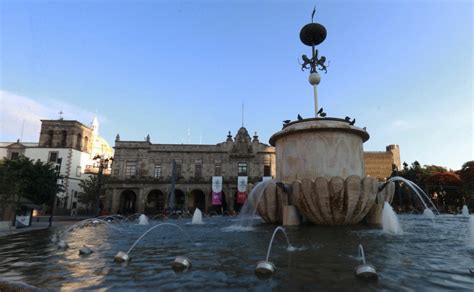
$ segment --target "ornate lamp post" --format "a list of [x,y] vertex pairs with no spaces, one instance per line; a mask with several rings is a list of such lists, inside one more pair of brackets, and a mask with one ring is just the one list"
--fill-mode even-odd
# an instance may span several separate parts
[[324,41],[327,35],[326,28],[322,25],[318,23],[314,23],[313,20],[316,10],[314,9],[312,13],[311,22],[303,27],[300,32],[300,39],[302,43],[312,48],[312,54],[311,58],[307,57],[306,55],[302,55],[303,63],[301,64],[301,68],[304,72],[305,69],[310,69],[309,82],[313,86],[314,92],[314,99],[315,115],[316,117],[323,111],[319,111],[318,104],[317,86],[320,82],[321,78],[317,70],[321,70],[327,73],[326,57],[324,56],[318,57],[318,51],[315,47],[320,44]]
[[106,170],[110,166],[113,161],[113,158],[105,158],[104,155],[97,155],[92,159],[97,161],[99,169],[98,171],[97,184],[97,195],[96,202],[94,210],[94,215],[96,218],[99,214],[100,210],[100,198],[102,179],[104,167]]

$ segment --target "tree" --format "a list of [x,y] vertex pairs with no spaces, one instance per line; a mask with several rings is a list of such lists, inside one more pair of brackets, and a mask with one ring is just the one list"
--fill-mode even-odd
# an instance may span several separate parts
[[[87,206],[86,209],[90,212],[95,205],[97,201],[98,182],[99,183],[97,175],[91,175],[86,179],[82,180],[79,184],[82,190],[79,194],[78,199],[79,202]],[[103,176],[101,184],[105,184],[107,177]],[[101,187],[101,195],[105,194],[105,190]]]
[[469,161],[465,163],[464,163],[461,169],[457,172],[459,175],[462,181],[463,185],[463,192],[465,197],[466,203],[470,203],[471,207],[474,205],[474,161]]
[[58,190],[56,173],[52,165],[38,160],[35,162],[24,156],[21,156],[16,160],[4,159],[0,164],[0,204],[3,208],[5,213],[6,206],[17,209],[22,198],[27,199],[36,204],[40,205],[51,202]]
[[[428,194],[436,192],[439,193],[443,190],[443,194],[446,194],[445,189],[440,188],[444,186],[451,188],[451,193],[453,187],[459,187],[460,179],[453,172],[448,172],[446,168],[435,165],[421,165],[418,161],[414,161],[410,166],[405,162],[403,164],[403,168],[399,175],[415,183]],[[407,185],[403,185],[402,190],[403,195],[409,202],[401,204],[421,207],[418,200],[412,200],[411,197],[412,190]]]

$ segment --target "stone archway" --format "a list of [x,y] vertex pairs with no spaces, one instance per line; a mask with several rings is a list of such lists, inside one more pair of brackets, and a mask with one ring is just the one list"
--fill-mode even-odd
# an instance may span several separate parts
[[207,212],[206,198],[205,193],[201,190],[199,189],[195,189],[190,192],[191,198],[191,204],[193,211],[195,208],[199,208],[201,211],[206,212]]
[[147,197],[146,203],[145,206],[145,213],[148,214],[154,215],[156,214],[160,214],[164,212],[165,204],[165,197],[162,191],[158,190],[154,190],[150,191]]
[[176,189],[175,192],[175,206],[176,210],[181,210],[181,211],[185,210],[185,194],[182,190],[178,189]]
[[130,214],[134,214],[136,211],[136,206],[137,196],[135,192],[131,190],[125,190],[121,193],[120,197],[119,212],[124,215]]

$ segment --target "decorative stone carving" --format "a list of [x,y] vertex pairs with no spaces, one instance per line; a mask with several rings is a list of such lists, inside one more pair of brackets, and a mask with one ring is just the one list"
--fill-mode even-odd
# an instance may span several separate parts
[[[347,225],[356,224],[362,221],[370,211],[374,212],[374,216],[380,216],[375,213],[381,211],[379,204],[383,205],[383,201],[393,199],[393,185],[388,185],[382,192],[377,195],[379,183],[374,177],[367,177],[361,178],[357,176],[350,176],[346,179],[339,177],[333,177],[329,180],[323,177],[317,177],[314,179],[306,179],[293,181],[287,194],[277,183],[272,182],[264,190],[257,207],[257,211],[264,221],[268,223],[282,223],[284,206],[295,205],[301,215],[302,215],[309,221],[316,224],[325,225]],[[382,202],[376,204],[376,197],[379,196],[378,202]],[[377,208],[373,207],[375,203]]]

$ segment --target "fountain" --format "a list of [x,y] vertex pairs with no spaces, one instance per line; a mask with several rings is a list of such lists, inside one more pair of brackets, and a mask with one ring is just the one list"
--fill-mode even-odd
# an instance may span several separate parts
[[[323,225],[351,225],[359,223],[365,218],[368,223],[381,224],[381,211],[385,201],[391,202],[394,190],[393,183],[388,182],[389,186],[378,192],[379,182],[375,178],[365,176],[365,168],[363,154],[363,143],[369,139],[369,133],[364,129],[355,126],[355,119],[327,117],[322,108],[318,107],[317,87],[321,79],[318,70],[327,72],[326,57],[318,55],[317,46],[325,40],[327,32],[324,26],[313,21],[303,27],[300,33],[301,42],[312,48],[310,57],[303,55],[302,70],[310,69],[309,82],[313,86],[315,117],[303,119],[299,116],[297,121],[286,121],[282,129],[270,137],[270,144],[276,148],[276,182],[269,183],[262,192],[260,202],[256,209],[266,223],[282,223],[286,225],[298,225],[300,214],[311,223]],[[285,187],[276,188],[278,183]]]
[[366,263],[365,255],[364,250],[362,244],[359,244],[359,249],[358,247],[359,255],[360,259],[361,257],[362,264],[355,267],[355,274],[357,278],[370,281],[377,281],[378,279],[378,275],[377,275],[375,267]]
[[83,247],[79,249],[79,255],[89,255],[93,253],[94,252],[91,248],[87,246],[83,246]]
[[435,218],[435,216],[432,210],[428,208],[426,208],[425,210],[424,208],[423,215],[424,217],[428,219],[434,220]]
[[434,213],[430,210],[428,206],[424,200],[423,197],[431,204],[431,207],[437,212],[438,216],[440,213],[428,195],[417,185],[413,182],[409,180],[399,176],[396,176],[391,178],[386,182],[392,182],[399,181],[403,182],[410,187],[417,196],[419,200],[423,205],[424,207],[424,211],[429,210],[431,213],[428,217],[432,215],[434,219]]
[[382,214],[382,223],[383,231],[394,235],[401,235],[403,232],[401,227],[397,216],[393,209],[388,202],[385,202],[385,203]]
[[268,246],[267,252],[266,259],[258,262],[256,267],[255,272],[259,277],[263,278],[267,278],[274,274],[276,269],[276,267],[273,263],[269,261],[270,255],[271,250],[274,239],[275,236],[278,231],[281,231],[284,235],[286,239],[287,243],[287,249],[289,250],[291,247],[289,240],[284,228],[280,226],[275,228]]
[[90,225],[94,226],[102,223],[109,227],[113,228],[113,229],[118,231],[121,232],[121,230],[115,227],[109,222],[99,217],[100,218],[89,218],[78,222],[70,226],[66,229],[60,232],[53,234],[51,240],[53,243],[57,243],[57,247],[60,249],[65,249],[69,248],[69,244],[67,242],[64,238],[65,234],[66,235],[73,230],[77,228],[83,228]]
[[139,221],[138,219],[139,223],[137,224],[142,225],[148,225],[149,223],[148,217],[145,214],[141,214],[139,217]]
[[202,213],[199,208],[196,208],[193,215],[192,220],[192,224],[203,224],[202,215]]
[[[117,262],[127,262],[131,260],[130,253],[137,244],[149,233],[153,230],[161,226],[172,226],[176,228],[186,235],[187,237],[187,233],[179,226],[175,224],[169,223],[161,223],[150,228],[141,235],[132,245],[127,252],[120,251],[114,256],[114,260]],[[185,269],[189,268],[191,264],[190,260],[186,258],[182,257],[177,257],[173,263],[173,267],[179,267]],[[185,259],[187,260],[182,260]]]
[[462,210],[462,216],[467,217],[469,217],[469,211],[467,205],[463,205]]
[[[473,286],[472,274],[467,273],[466,267],[472,267],[472,249],[466,247],[466,243],[474,249],[474,216],[469,217],[469,236],[458,236],[460,226],[465,230],[466,218],[459,216],[439,215],[435,207],[428,205],[425,194],[416,186],[408,182],[425,206],[425,216],[436,217],[437,224],[420,224],[419,216],[403,214],[397,216],[390,205],[394,191],[394,177],[383,184],[365,175],[362,145],[370,137],[366,130],[355,126],[355,119],[329,118],[317,105],[317,87],[321,78],[317,70],[326,70],[325,58],[319,56],[315,47],[325,39],[326,31],[322,25],[312,22],[304,27],[299,38],[313,49],[311,58],[304,56],[302,67],[310,69],[310,82],[313,86],[315,102],[315,117],[286,123],[269,141],[277,150],[277,174],[275,180],[259,183],[251,191],[246,204],[241,211],[240,226],[251,226],[260,218],[266,222],[297,226],[301,219],[314,224],[302,224],[292,229],[292,243],[303,246],[292,258],[288,265],[282,265],[276,274],[276,265],[269,259],[276,234],[280,231],[285,237],[288,250],[273,249],[274,257],[293,250],[284,228],[262,223],[248,232],[225,232],[235,219],[222,216],[208,218],[212,223],[200,228],[193,226],[177,212],[172,214],[176,224],[164,223],[153,226],[143,232],[135,222],[147,217],[142,214],[134,214],[129,219],[116,215],[87,219],[68,228],[61,233],[54,234],[54,229],[39,230],[3,237],[0,244],[0,288],[22,287],[31,290],[152,290],[158,287],[162,290],[329,290],[382,290],[434,291],[442,289],[471,291]],[[364,247],[359,244],[359,255],[362,262],[354,269],[355,277],[363,279],[378,279],[375,265],[381,274],[377,286],[354,280],[353,267],[354,242],[362,242],[370,253],[373,265],[366,263]],[[163,226],[171,226],[195,241],[192,249],[182,244],[183,238],[151,231]],[[173,161],[171,184],[168,200],[171,211],[175,211],[174,184],[177,164]],[[363,221],[372,224],[381,224],[384,232],[375,231],[366,225],[328,228],[328,225],[354,225]],[[255,257],[268,245],[265,259],[252,266]],[[202,213],[196,208],[192,223],[202,223]],[[176,275],[168,269],[170,261],[174,271],[190,271],[185,274]],[[62,249],[51,248],[50,235]],[[111,258],[125,264],[111,266]],[[130,245],[129,238],[137,238],[126,252],[122,251]],[[272,233],[270,242],[264,234]],[[101,224],[112,228],[98,229]],[[270,282],[261,280],[272,276]],[[69,234],[67,243],[62,237]]]

